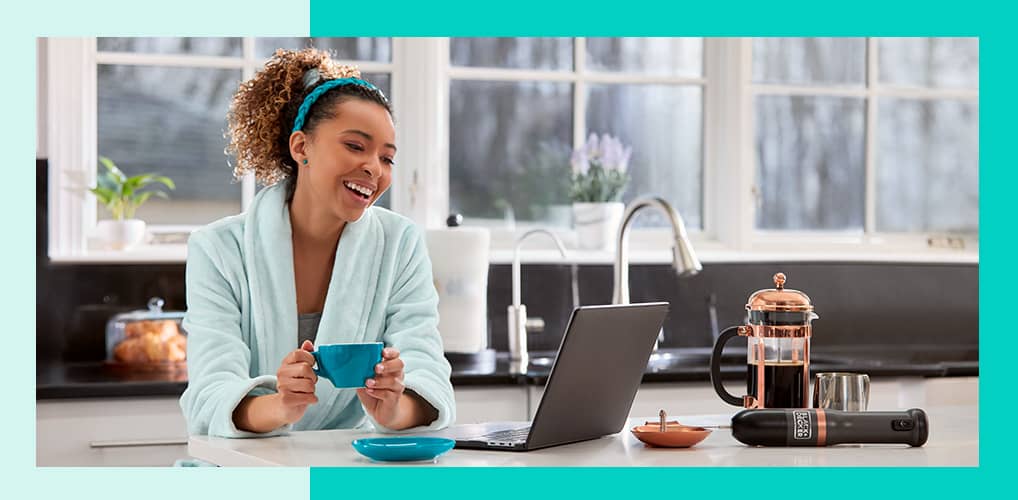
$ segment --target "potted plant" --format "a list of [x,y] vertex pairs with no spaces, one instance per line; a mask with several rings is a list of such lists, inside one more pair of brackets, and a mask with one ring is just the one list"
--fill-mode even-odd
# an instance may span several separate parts
[[151,173],[128,177],[108,158],[101,156],[99,160],[106,170],[98,176],[97,186],[89,189],[109,212],[113,218],[109,220],[100,220],[97,225],[97,235],[107,249],[126,250],[143,241],[145,233],[145,222],[134,218],[135,211],[152,196],[169,197],[164,191],[149,188],[158,188],[156,184],[160,184],[172,190],[176,187],[171,179]]
[[624,210],[624,204],[620,201],[629,180],[627,169],[632,150],[615,137],[605,134],[599,138],[596,134],[591,134],[584,146],[573,151],[570,162],[573,170],[572,184],[570,194],[572,202],[574,225],[577,235],[577,244],[580,249],[600,250],[614,248],[618,229]]

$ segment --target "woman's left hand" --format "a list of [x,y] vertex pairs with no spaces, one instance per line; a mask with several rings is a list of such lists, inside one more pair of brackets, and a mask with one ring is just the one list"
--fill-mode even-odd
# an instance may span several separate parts
[[404,363],[399,357],[399,351],[391,347],[385,347],[382,353],[382,361],[375,366],[375,377],[365,381],[366,388],[357,388],[357,394],[366,411],[381,425],[391,428],[399,428],[398,423],[406,419],[407,415],[400,415],[405,405],[401,405],[400,401],[404,394],[405,387],[403,383],[404,373]]

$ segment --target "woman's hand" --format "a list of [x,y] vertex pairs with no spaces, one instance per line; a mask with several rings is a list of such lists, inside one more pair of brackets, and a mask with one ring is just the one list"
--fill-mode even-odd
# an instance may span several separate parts
[[437,411],[428,403],[412,392],[406,392],[403,382],[404,374],[404,363],[399,357],[399,350],[388,346],[383,351],[383,360],[375,366],[375,377],[365,381],[366,388],[357,389],[357,394],[363,406],[376,422],[388,428],[398,430],[427,424],[437,418]]
[[312,342],[305,340],[300,349],[293,351],[285,357],[277,373],[277,388],[280,417],[285,423],[292,423],[298,421],[304,414],[308,406],[318,402],[315,392],[315,385],[318,378],[312,368],[316,359],[310,354],[314,349]]
[[385,347],[382,352],[382,361],[375,366],[375,378],[365,380],[365,388],[357,389],[357,395],[365,409],[379,424],[391,428],[399,419],[400,407],[399,402],[404,393],[405,388],[403,384],[404,372],[404,363],[399,357],[399,351],[391,347]]
[[317,378],[312,369],[314,358],[310,353],[315,348],[310,341],[305,341],[301,347],[287,355],[277,372],[277,393],[259,396],[247,396],[239,403],[232,416],[235,425],[238,429],[257,433],[269,432],[283,425],[298,421],[304,414],[308,406],[319,401],[314,393]]

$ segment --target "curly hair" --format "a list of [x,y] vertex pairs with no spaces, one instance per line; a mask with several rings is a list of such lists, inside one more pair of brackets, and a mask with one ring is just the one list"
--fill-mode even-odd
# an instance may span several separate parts
[[[229,140],[226,153],[235,155],[234,176],[238,179],[249,172],[253,172],[257,181],[267,186],[288,178],[292,179],[288,186],[287,201],[292,200],[298,174],[297,161],[290,155],[289,140],[298,110],[305,97],[320,84],[331,79],[351,77],[361,78],[357,67],[336,64],[327,52],[312,48],[294,51],[280,49],[252,79],[241,83],[233,97],[227,117]],[[381,105],[392,115],[390,103],[381,92],[358,85],[344,85],[329,90],[310,107],[302,130],[310,135],[321,121],[333,118],[336,106],[348,100],[361,99]],[[316,77],[312,69],[317,70],[317,81],[305,82],[306,77]]]

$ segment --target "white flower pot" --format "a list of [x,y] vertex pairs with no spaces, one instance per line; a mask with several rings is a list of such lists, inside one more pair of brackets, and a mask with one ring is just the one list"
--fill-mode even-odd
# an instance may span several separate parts
[[144,240],[146,225],[144,221],[137,219],[130,219],[126,220],[98,220],[96,232],[98,238],[104,248],[112,250],[127,250],[135,246]]
[[621,202],[579,203],[573,203],[573,212],[574,226],[576,231],[578,248],[585,250],[614,250],[616,243],[617,233],[625,207]]

